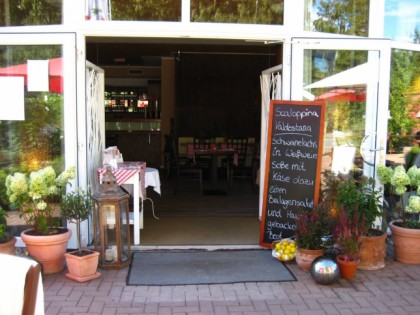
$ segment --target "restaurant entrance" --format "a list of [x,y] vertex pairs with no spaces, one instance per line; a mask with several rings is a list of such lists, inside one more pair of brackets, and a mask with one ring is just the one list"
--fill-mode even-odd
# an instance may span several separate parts
[[[276,64],[281,55],[281,46],[273,46],[256,43],[252,44],[236,41],[178,42],[162,44],[138,42],[123,43],[119,41],[111,43],[112,38],[101,42],[96,38],[87,38],[87,59],[105,70],[107,147],[117,145],[125,161],[140,160],[159,170],[161,182],[161,196],[149,188],[146,194],[153,199],[155,212],[159,219],[152,218],[151,203],[145,202],[144,227],[141,231],[141,245],[257,245],[259,234],[258,203],[258,189],[252,181],[252,175],[245,178],[233,178],[229,192],[221,195],[201,195],[196,186],[186,184],[175,194],[175,176],[166,166],[166,135],[172,135],[177,141],[181,138],[204,139],[223,141],[240,138],[247,139],[252,150],[259,144],[261,124],[261,97],[259,76],[263,70]],[[224,156],[217,160],[219,187],[227,187],[226,163]],[[203,169],[203,182],[204,192],[210,185],[210,169]],[[249,150],[246,158],[248,167],[252,164],[253,152]],[[147,107],[131,108],[140,101],[147,101]],[[175,236],[178,229],[181,236]]]

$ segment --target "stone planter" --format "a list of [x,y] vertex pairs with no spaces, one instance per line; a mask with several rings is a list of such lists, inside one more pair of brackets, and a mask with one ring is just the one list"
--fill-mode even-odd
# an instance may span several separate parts
[[397,225],[399,221],[393,221],[389,224],[392,234],[392,240],[394,245],[395,255],[395,259],[400,262],[408,264],[420,264],[420,229],[410,229],[402,227]]
[[15,255],[16,253],[15,248],[16,238],[12,236],[10,236],[8,241],[4,243],[0,243],[0,254],[4,254]]
[[99,257],[99,252],[94,251],[87,249],[79,250],[65,254],[66,261],[69,272],[65,276],[78,282],[85,282],[100,277],[101,275],[97,270],[98,263]]
[[381,233],[383,234],[376,236],[364,236],[361,243],[360,250],[360,261],[357,267],[362,270],[379,270],[385,267],[386,247],[386,240],[387,234],[379,230],[377,230],[379,235]]
[[354,261],[345,261],[345,260],[342,255],[338,255],[336,259],[340,271],[341,277],[345,279],[350,280],[354,278],[356,274],[358,265],[358,262]]
[[64,269],[64,257],[67,247],[67,243],[71,236],[71,230],[67,229],[65,233],[53,235],[38,236],[26,234],[32,229],[22,231],[21,238],[25,243],[28,251],[31,256],[42,265],[42,274],[52,274],[60,272]]
[[309,272],[311,267],[312,262],[318,257],[322,256],[323,254],[323,249],[312,250],[300,248],[298,248],[296,254],[296,262],[300,269],[306,272]]

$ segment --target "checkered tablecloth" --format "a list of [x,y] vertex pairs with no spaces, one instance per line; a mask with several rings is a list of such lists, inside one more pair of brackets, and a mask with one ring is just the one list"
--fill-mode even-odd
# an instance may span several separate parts
[[[137,173],[140,173],[141,196],[144,197],[146,196],[145,179],[146,166],[146,162],[123,162],[118,164],[118,169],[112,169],[112,173],[116,176],[116,181],[118,185],[124,184],[125,182]],[[103,175],[106,171],[105,167],[97,169],[100,182]]]

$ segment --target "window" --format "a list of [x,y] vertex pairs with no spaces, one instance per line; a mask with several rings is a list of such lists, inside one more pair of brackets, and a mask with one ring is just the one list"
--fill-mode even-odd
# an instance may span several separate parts
[[386,0],[385,5],[384,36],[396,41],[420,44],[420,2],[417,0]]
[[62,24],[62,0],[39,0],[35,1],[15,0],[14,1],[0,0],[0,26],[17,26],[40,25]]
[[322,1],[318,0],[306,0],[305,7],[305,30],[339,34],[356,35],[366,37],[368,36],[369,0],[326,0]]
[[198,22],[231,23],[256,24],[262,24],[283,25],[283,18],[284,4],[282,0],[275,1],[269,0],[259,0],[261,1],[249,0],[217,1],[210,0],[191,0],[191,22]]
[[181,21],[181,0],[146,0],[142,1],[134,0],[127,0],[123,1],[111,1],[111,19],[114,20],[139,21]]
[[[24,90],[10,91],[10,93],[24,93],[24,105],[25,115],[24,120],[3,120],[0,116],[0,187],[4,184],[6,176],[15,172],[27,173],[41,168],[46,165],[52,165],[57,172],[61,172],[64,168],[64,98],[62,94],[62,79],[61,74],[57,77],[51,73],[59,73],[62,52],[60,45],[36,46],[28,45],[0,46],[0,77],[5,78],[20,76],[25,78]],[[27,86],[27,59],[38,60],[49,60],[50,75],[49,80],[50,92],[29,92]],[[4,189],[0,189],[0,206],[8,210],[8,200]],[[2,104],[2,106],[11,106],[14,104]]]

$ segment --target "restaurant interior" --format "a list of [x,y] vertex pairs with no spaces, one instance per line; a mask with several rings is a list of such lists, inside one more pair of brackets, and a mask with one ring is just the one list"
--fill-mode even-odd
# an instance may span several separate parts
[[[135,39],[87,38],[86,59],[105,70],[105,113],[106,147],[117,146],[126,161],[145,161],[148,167],[158,168],[161,182],[161,195],[148,186],[146,195],[152,199],[157,219],[152,216],[151,203],[144,202],[144,228],[140,231],[141,245],[258,245],[259,228],[258,211],[258,191],[259,141],[261,130],[261,103],[260,76],[262,71],[281,63],[281,46],[240,41],[178,41],[162,43]],[[216,157],[206,153],[208,149],[214,150]]]

